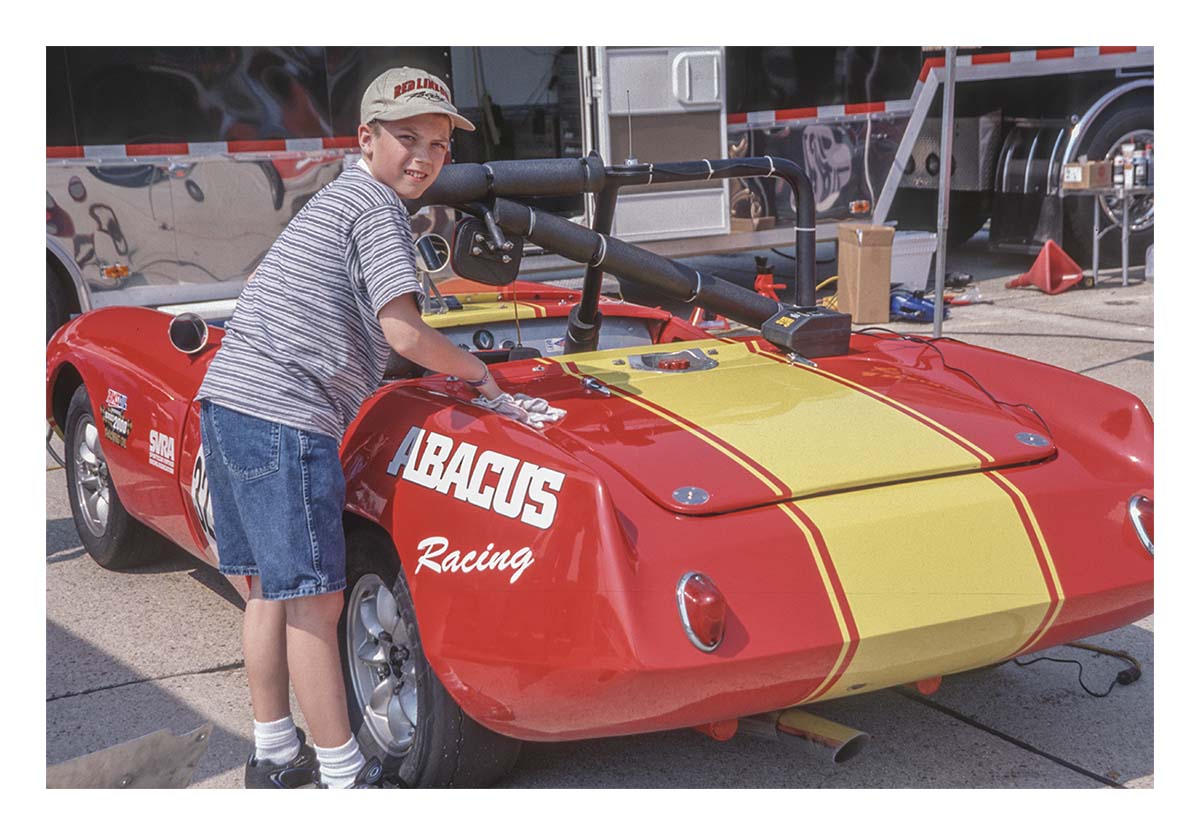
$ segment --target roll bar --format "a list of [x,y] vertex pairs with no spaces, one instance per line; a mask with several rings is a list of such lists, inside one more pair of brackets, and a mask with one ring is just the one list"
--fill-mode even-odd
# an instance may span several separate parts
[[[502,229],[522,235],[546,249],[588,265],[580,304],[571,313],[565,351],[593,350],[598,340],[598,305],[602,275],[606,271],[676,299],[695,302],[714,312],[756,328],[778,311],[778,304],[722,279],[702,275],[678,263],[610,237],[619,189],[627,186],[765,176],[782,178],[791,188],[796,204],[796,306],[809,307],[815,304],[815,259],[816,237],[815,206],[811,184],[801,167],[790,160],[764,157],[608,166],[594,153],[584,158],[548,159],[448,165],[419,201],[409,201],[410,210],[431,205],[447,205],[477,215],[491,216]],[[598,194],[594,229],[589,229],[505,198],[584,194]]]

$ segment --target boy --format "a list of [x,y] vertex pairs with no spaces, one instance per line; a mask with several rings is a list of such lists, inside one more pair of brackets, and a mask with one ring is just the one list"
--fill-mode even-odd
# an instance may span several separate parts
[[[400,198],[418,199],[437,177],[448,154],[452,129],[475,130],[455,109],[441,80],[417,68],[388,69],[371,83],[363,97],[358,137],[363,158],[311,199],[281,234],[242,291],[222,344],[200,388],[202,432],[222,573],[252,577],[243,630],[243,646],[254,717],[255,749],[246,764],[246,787],[375,787],[382,772],[377,759],[366,762],[349,727],[337,632],[346,581],[342,518],[345,484],[338,455],[339,439],[363,402],[379,385],[390,348],[426,368],[459,377],[480,391],[476,403],[535,426],[561,417],[561,410],[531,414],[531,401],[502,393],[483,363],[422,322],[410,222]],[[305,745],[290,716],[289,678],[314,739],[312,749]]]

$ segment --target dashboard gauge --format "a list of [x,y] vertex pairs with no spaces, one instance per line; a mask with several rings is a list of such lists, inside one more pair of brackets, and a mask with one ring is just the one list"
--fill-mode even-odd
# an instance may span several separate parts
[[516,346],[515,342],[511,339],[506,339],[501,342],[500,348],[507,350],[510,350]]
[[490,350],[494,347],[495,339],[492,333],[486,329],[478,329],[473,336],[473,342],[476,347],[481,350]]

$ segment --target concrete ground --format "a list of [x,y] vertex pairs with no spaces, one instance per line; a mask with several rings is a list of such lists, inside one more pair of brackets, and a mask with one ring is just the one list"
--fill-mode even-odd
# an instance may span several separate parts
[[[860,757],[840,767],[774,743],[739,736],[722,744],[689,730],[572,743],[527,745],[514,772],[501,785],[508,787],[1146,787],[1153,786],[1154,634],[1153,617],[1093,639],[1096,644],[1133,653],[1143,665],[1143,678],[1129,687],[1117,685],[1106,699],[1087,695],[1077,681],[1081,671],[1073,664],[1006,665],[953,677],[930,697],[898,688],[818,705],[813,711],[872,734],[872,742]],[[182,555],[150,568],[118,573],[99,569],[83,550],[71,520],[63,472],[47,457],[46,553],[47,615],[46,745],[48,766],[165,728],[179,735],[211,720],[215,733],[192,781],[196,787],[236,787],[252,740],[250,710],[240,645],[240,600],[213,569]],[[978,239],[952,254],[949,269],[973,273],[988,304],[954,309],[943,333],[1068,368],[1132,391],[1153,410],[1153,283],[1140,280],[1128,287],[1107,275],[1095,289],[1051,297],[1032,290],[1004,290],[1004,279],[1027,269],[1031,257],[990,254]],[[1118,660],[1083,650],[1061,647],[1043,655],[1079,660],[1087,687],[1104,692],[1122,666]],[[898,329],[929,333],[929,326],[894,326]]]

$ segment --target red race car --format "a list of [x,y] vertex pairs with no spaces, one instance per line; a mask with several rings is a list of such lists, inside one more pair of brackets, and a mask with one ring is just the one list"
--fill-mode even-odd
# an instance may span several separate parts
[[[432,295],[427,320],[485,359],[502,387],[545,399],[567,416],[540,432],[470,404],[475,393],[460,381],[395,360],[342,439],[349,580],[342,626],[345,675],[353,724],[362,746],[413,785],[487,785],[511,768],[522,740],[554,741],[696,727],[720,738],[754,728],[840,745],[853,737],[798,706],[977,668],[1132,623],[1153,611],[1153,423],[1142,402],[1121,390],[1058,368],[947,339],[931,340],[871,328],[851,333],[848,317],[814,304],[814,216],[808,183],[796,165],[767,158],[606,167],[594,158],[447,166],[424,201],[463,209],[452,260],[456,273],[492,286],[451,282]],[[216,547],[194,396],[223,331],[146,309],[108,308],[82,315],[59,330],[47,348],[47,411],[64,439],[70,501],[81,540],[98,563],[112,568],[150,560],[167,539],[215,565]],[[782,176],[797,195],[797,299],[786,305],[697,272],[608,235],[619,188],[655,181]],[[696,305],[756,330],[720,338],[663,311],[601,297],[602,274]],[[582,293],[514,280],[527,242],[588,265]],[[531,209],[520,197],[596,192],[595,230]],[[434,270],[448,248],[423,240],[418,248]]]

